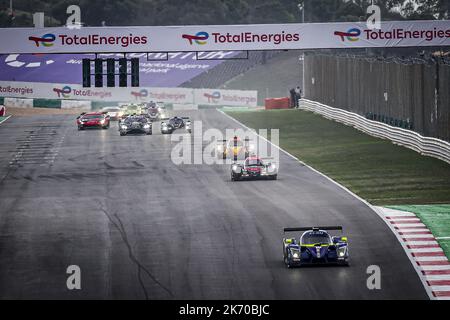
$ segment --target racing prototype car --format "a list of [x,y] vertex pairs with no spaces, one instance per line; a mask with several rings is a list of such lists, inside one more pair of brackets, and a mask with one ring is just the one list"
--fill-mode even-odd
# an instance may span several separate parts
[[190,117],[182,117],[174,116],[176,117],[168,118],[163,118],[161,124],[161,133],[164,134],[172,134],[175,130],[184,128],[187,132],[191,133],[191,122],[189,118]]
[[239,156],[242,160],[242,154],[244,159],[250,156],[250,153],[254,152],[255,148],[254,144],[250,142],[250,139],[246,138],[242,141],[238,136],[234,136],[231,140],[218,140],[223,142],[217,146],[217,153],[219,158],[226,159],[229,157],[237,161]]
[[326,231],[335,230],[342,231],[342,226],[327,226],[325,227],[310,227],[288,228],[284,228],[284,232],[293,232],[304,231],[299,239],[291,238],[283,238],[283,254],[284,262],[287,268],[304,265],[321,264],[329,264],[348,265],[349,254],[347,237],[341,236],[332,236]]
[[237,181],[243,179],[247,179],[266,178],[274,180],[278,179],[277,178],[278,170],[275,164],[269,162],[265,163],[262,159],[256,156],[252,156],[246,158],[242,164],[236,162],[231,165],[231,181]]
[[106,113],[109,115],[111,121],[116,121],[120,119],[123,113],[122,109],[119,107],[114,106],[112,107],[105,107],[101,109],[101,112]]
[[156,121],[161,119],[165,117],[163,110],[164,110],[164,108],[160,103],[159,105],[152,101],[148,103],[145,108],[146,112],[146,114],[152,121]]
[[122,116],[119,119],[119,121],[122,120],[131,115],[140,115],[145,113],[145,111],[143,105],[139,104],[135,104],[131,103],[132,104],[126,104],[121,106],[121,112]]
[[142,115],[132,115],[121,121],[119,125],[119,132],[121,136],[124,136],[131,133],[135,134],[137,133],[141,133],[149,135],[153,134],[152,133],[152,123],[146,116]]
[[83,112],[76,118],[76,122],[78,127],[78,130],[83,130],[87,128],[97,128],[108,129],[110,125],[110,118],[108,114],[104,112],[93,112],[87,113]]

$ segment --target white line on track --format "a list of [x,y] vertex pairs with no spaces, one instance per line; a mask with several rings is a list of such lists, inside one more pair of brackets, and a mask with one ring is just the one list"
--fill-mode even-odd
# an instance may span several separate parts
[[415,253],[432,252],[442,252],[444,251],[440,248],[436,247],[437,248],[428,248],[410,249],[411,252]]
[[445,270],[449,270],[450,272],[450,265],[434,265],[426,266],[428,265],[423,265],[422,268],[424,271],[428,271]]
[[427,227],[422,223],[416,223],[414,224],[392,224],[393,227],[398,227],[400,230],[400,228],[409,227],[423,227],[421,228]]
[[447,261],[447,257],[445,256],[436,256],[434,257],[415,257],[415,260],[418,261],[422,262],[429,261]]
[[438,245],[438,242],[436,241],[410,241],[406,244],[413,246],[414,245]]
[[450,291],[450,285],[446,285],[438,286],[432,285],[431,288],[433,291]]
[[425,275],[426,279],[429,281],[435,281],[450,280],[450,275]]

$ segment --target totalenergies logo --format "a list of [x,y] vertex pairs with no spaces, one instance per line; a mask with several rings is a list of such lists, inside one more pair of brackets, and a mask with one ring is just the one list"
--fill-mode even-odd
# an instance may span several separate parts
[[207,43],[206,41],[209,37],[209,34],[206,32],[201,31],[203,32],[199,32],[194,35],[183,34],[182,37],[183,39],[187,39],[192,46],[193,43],[194,42],[199,45],[203,45]]
[[149,93],[148,94],[148,90],[144,89],[141,90],[136,92],[137,91],[132,91],[131,94],[133,96],[137,99],[141,99],[147,97]]
[[334,35],[341,37],[341,41],[345,41],[345,39],[352,42],[358,41],[361,33],[361,30],[357,28],[352,28],[347,31],[347,32],[336,31],[335,30]]
[[204,98],[205,96],[208,100],[208,102],[210,102],[217,103],[218,101],[221,97],[221,93],[218,91],[216,91],[211,94],[209,93],[204,93]]
[[53,46],[53,43],[57,37],[53,34],[47,33],[49,34],[46,34],[41,37],[30,36],[28,39],[31,41],[34,41],[35,45],[38,47],[41,45],[45,47],[49,47]]
[[59,99],[60,98],[69,98],[72,91],[71,87],[67,86],[62,87],[64,88],[53,88],[53,91],[57,93]]

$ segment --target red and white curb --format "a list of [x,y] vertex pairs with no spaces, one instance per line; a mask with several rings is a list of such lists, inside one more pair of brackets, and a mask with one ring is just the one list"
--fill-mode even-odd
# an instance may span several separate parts
[[450,263],[433,235],[429,230],[414,213],[402,211],[381,207],[375,207],[381,213],[383,218],[388,224],[394,232],[412,261],[422,280],[428,288],[434,299],[441,300],[450,300]]

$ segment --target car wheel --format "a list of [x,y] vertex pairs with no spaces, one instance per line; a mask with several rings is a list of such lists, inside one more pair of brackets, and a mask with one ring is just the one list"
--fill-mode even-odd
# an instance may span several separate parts
[[126,134],[127,133],[121,132],[120,131],[120,136],[125,136]]
[[80,131],[85,129],[82,127],[78,127],[79,132]]
[[277,180],[277,174],[271,176],[271,180]]

